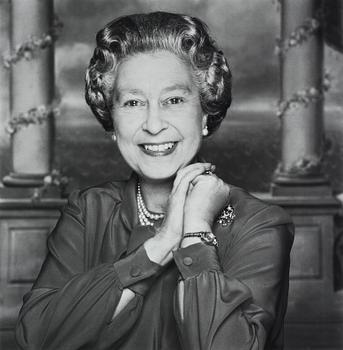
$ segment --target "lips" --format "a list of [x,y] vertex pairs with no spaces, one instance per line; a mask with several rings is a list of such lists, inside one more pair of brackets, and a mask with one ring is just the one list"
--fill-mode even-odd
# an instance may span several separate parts
[[175,149],[177,144],[177,142],[167,142],[165,143],[151,143],[141,144],[139,145],[143,152],[151,156],[163,156],[171,154]]

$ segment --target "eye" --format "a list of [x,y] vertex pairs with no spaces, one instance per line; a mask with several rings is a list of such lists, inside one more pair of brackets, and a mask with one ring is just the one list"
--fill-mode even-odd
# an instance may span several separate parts
[[165,105],[166,104],[174,105],[179,104],[184,102],[184,98],[180,97],[173,97],[168,99],[165,101]]
[[124,108],[125,107],[134,107],[143,106],[144,104],[144,102],[137,100],[129,100],[123,103]]

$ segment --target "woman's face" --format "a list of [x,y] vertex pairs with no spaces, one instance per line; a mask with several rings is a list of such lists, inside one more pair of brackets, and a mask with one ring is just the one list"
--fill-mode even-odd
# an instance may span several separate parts
[[122,61],[117,68],[113,109],[112,115],[119,149],[129,166],[142,177],[152,180],[161,180],[170,178],[175,175],[178,170],[188,165],[200,148],[202,135],[202,129],[206,123],[206,119],[200,105],[199,92],[192,78],[191,68],[172,53],[165,51],[137,54]]

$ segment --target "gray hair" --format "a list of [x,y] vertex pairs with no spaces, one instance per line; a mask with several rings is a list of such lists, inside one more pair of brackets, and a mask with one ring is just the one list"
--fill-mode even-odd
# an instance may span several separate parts
[[95,49],[86,73],[85,99],[96,117],[106,131],[114,131],[113,121],[111,115],[112,103],[115,81],[115,70],[119,62],[125,57],[139,53],[152,52],[159,50],[165,50],[171,52],[192,66],[194,78],[199,90],[201,106],[204,112],[208,115],[207,122],[209,135],[217,129],[224,118],[231,103],[231,72],[222,51],[218,49],[216,44],[209,34],[207,27],[202,21],[194,17],[164,12],[154,12],[146,14],[138,14],[121,17],[112,21],[97,33],[96,40],[97,45]]

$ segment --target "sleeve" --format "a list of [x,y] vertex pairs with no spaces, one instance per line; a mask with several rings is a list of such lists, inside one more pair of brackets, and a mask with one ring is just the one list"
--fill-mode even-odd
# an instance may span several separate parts
[[[74,192],[70,197],[69,201],[48,241],[49,252],[38,277],[31,291],[24,296],[24,303],[19,315],[16,332],[17,344],[23,349],[69,349],[106,349],[110,348],[126,335],[139,316],[143,302],[143,296],[150,287],[154,276],[160,270],[160,266],[149,260],[143,246],[138,247],[135,251],[117,262],[101,264],[92,268],[87,268],[85,246],[85,233],[83,215],[80,202],[82,201],[78,192]],[[119,301],[124,288],[132,288],[136,293],[134,298],[115,319],[111,321],[112,316]],[[139,271],[134,267],[139,266]]]
[[219,262],[217,250],[213,247],[200,243],[180,249],[174,253],[174,258],[184,284],[183,304],[183,318],[179,311],[180,295],[176,292],[174,310],[183,349],[223,350],[268,349],[271,344],[278,339],[282,330],[284,316],[287,304],[289,265],[289,254],[293,240],[293,226],[289,218],[282,209],[275,206],[270,206],[256,214],[245,223],[240,232],[236,235],[227,252],[223,254],[224,258]]

